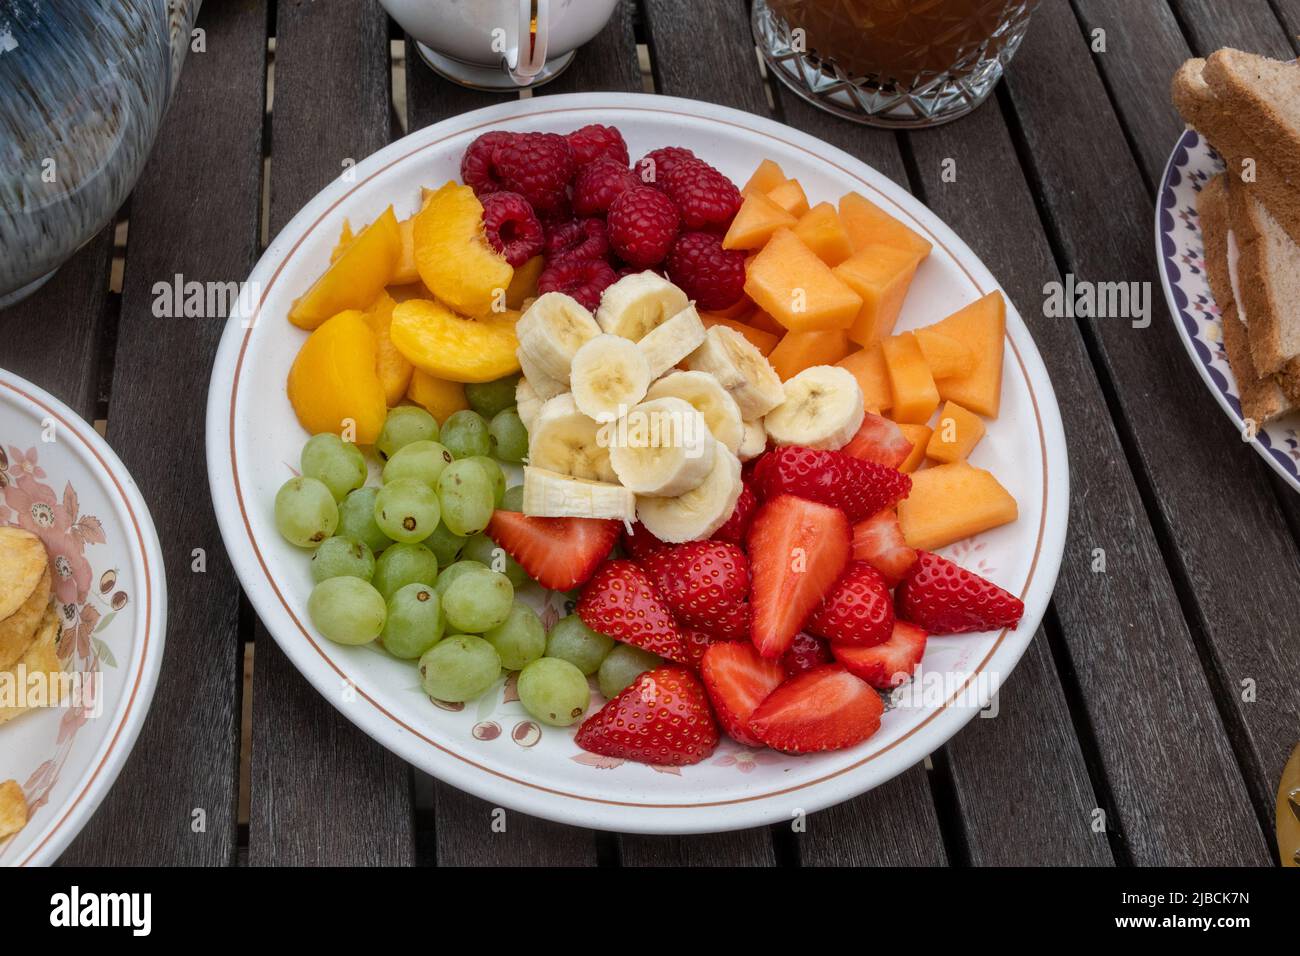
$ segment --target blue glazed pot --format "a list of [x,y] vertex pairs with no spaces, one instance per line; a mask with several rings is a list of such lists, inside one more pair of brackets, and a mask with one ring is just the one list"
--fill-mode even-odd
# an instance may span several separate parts
[[0,0],[0,308],[32,293],[83,244],[103,228],[128,195],[142,169],[179,76],[201,0]]

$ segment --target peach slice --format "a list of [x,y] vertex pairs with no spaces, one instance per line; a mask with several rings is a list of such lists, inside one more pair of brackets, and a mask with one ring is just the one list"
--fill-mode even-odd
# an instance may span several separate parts
[[744,200],[722,241],[722,248],[727,249],[756,250],[766,244],[777,228],[793,228],[799,220],[761,193],[751,193]]
[[787,178],[779,165],[771,159],[763,159],[744,186],[741,191],[744,196],[754,192],[766,193],[785,182]]
[[819,256],[827,265],[834,267],[850,257],[854,251],[848,234],[833,205],[828,202],[822,202],[813,207],[799,220],[793,229],[794,234]]
[[834,268],[833,273],[862,298],[862,305],[848,331],[849,337],[860,345],[866,346],[883,339],[892,333],[920,259],[916,253],[886,245],[871,245],[863,248],[851,257]]
[[452,413],[470,408],[463,384],[438,378],[418,369],[414,369],[406,396],[413,402],[425,408],[441,425]]
[[335,262],[343,253],[355,238],[349,220],[345,218],[335,247],[331,252],[330,259],[331,263]]
[[460,383],[481,383],[495,380],[520,371],[515,353],[519,346],[514,327],[519,315],[515,312],[493,313],[482,319],[466,318],[451,311],[441,301],[412,299],[398,305],[393,311],[391,333],[394,346],[417,368],[437,377]]
[[372,444],[378,437],[387,413],[386,395],[377,373],[377,353],[375,337],[362,312],[355,310],[341,312],[319,325],[305,341],[289,371],[286,391],[301,424],[312,434],[327,432],[342,434],[350,432],[350,439],[358,444]]
[[810,331],[847,328],[861,308],[862,299],[833,273],[829,267],[788,229],[779,229],[748,266],[744,289],[754,302],[790,331]]
[[414,254],[414,217],[409,217],[398,222],[401,249],[397,264],[390,282],[393,285],[404,285],[419,282],[420,278]]
[[294,302],[289,313],[289,320],[296,326],[309,330],[315,329],[328,319],[342,311],[368,308],[391,279],[400,254],[400,230],[391,206],[372,223],[360,232],[303,296]]
[[921,424],[926,423],[939,404],[940,398],[934,380],[912,333],[906,332],[884,340],[881,344],[888,373],[892,398],[892,418],[899,423]]
[[922,259],[930,253],[933,244],[857,192],[850,192],[840,198],[839,212],[855,249],[860,251],[870,245],[885,244],[917,253]]
[[863,392],[865,408],[869,411],[880,413],[891,408],[893,402],[889,379],[881,345],[877,343],[852,353],[836,364],[849,370],[856,378]]
[[1000,291],[994,291],[928,328],[962,342],[970,349],[974,357],[973,367],[968,373],[935,379],[939,394],[943,399],[953,401],[978,414],[995,419],[999,411],[1005,341],[1005,301]]
[[925,455],[932,460],[947,463],[966,459],[985,433],[985,426],[981,418],[949,400],[940,412],[938,422],[928,442]]
[[410,363],[393,344],[390,334],[393,310],[398,303],[386,292],[382,292],[378,300],[364,315],[367,322],[375,336],[376,344],[376,371],[384,389],[388,406],[392,407],[399,403],[407,391],[413,369]]
[[833,365],[845,357],[852,348],[846,334],[840,330],[787,333],[769,354],[767,358],[783,382],[807,368],[817,365]]
[[933,433],[931,428],[927,425],[921,424],[905,424],[898,425],[904,436],[913,444],[908,456],[899,466],[898,470],[907,473],[915,472],[920,466],[926,456],[926,449]]
[[1017,519],[1018,513],[1017,503],[993,475],[964,461],[924,469],[913,474],[910,495],[898,505],[898,515],[906,543],[914,549],[933,550]]
[[428,197],[422,209],[414,218],[414,253],[419,275],[428,289],[454,311],[475,318],[485,318],[500,308],[513,277],[513,269],[506,260],[489,246],[484,235],[481,204],[470,187],[449,182]]
[[537,281],[545,265],[544,257],[539,255],[531,258],[515,269],[511,282],[506,291],[506,304],[509,309],[516,310],[521,310],[525,299],[537,296]]

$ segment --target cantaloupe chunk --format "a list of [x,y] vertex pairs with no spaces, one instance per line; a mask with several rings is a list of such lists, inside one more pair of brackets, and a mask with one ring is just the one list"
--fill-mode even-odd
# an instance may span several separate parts
[[788,229],[778,229],[748,267],[744,289],[753,301],[790,331],[809,331],[847,328],[861,309],[862,298],[833,274],[835,273]]
[[779,206],[798,219],[809,211],[809,204],[802,186],[796,179],[790,178],[766,193],[767,197]]
[[845,357],[853,347],[842,330],[819,331],[787,333],[767,357],[780,378],[785,381],[807,368],[818,365],[833,365]]
[[985,433],[985,425],[981,418],[954,402],[948,400],[940,412],[938,421],[926,449],[926,456],[935,461],[949,463],[966,459]]
[[889,380],[892,399],[892,418],[899,423],[921,424],[927,422],[939,404],[940,398],[933,378],[913,334],[907,331],[884,340],[881,344]]
[[942,399],[954,401],[973,412],[993,419],[997,416],[1000,402],[1005,333],[1005,301],[1000,291],[995,291],[927,328],[963,342],[972,352],[975,364],[967,374],[950,376],[935,380]]
[[850,257],[854,251],[849,236],[834,206],[828,202],[822,202],[811,208],[794,226],[793,232],[829,266],[834,267]]
[[777,345],[781,337],[738,320],[726,317],[716,312],[699,312],[699,317],[706,328],[716,325],[724,325],[741,334],[765,356],[769,355]]
[[[770,333],[779,338],[786,333],[786,329],[769,314],[761,309],[755,308],[751,313],[742,319],[745,323],[756,328]],[[716,312],[713,314],[725,314],[725,312]]]
[[441,424],[453,413],[470,408],[463,384],[435,377],[419,369],[415,369],[410,380],[407,396],[411,401],[423,407]]
[[974,366],[974,354],[969,347],[962,342],[940,332],[934,331],[933,326],[915,330],[917,341],[935,379],[968,374]]
[[833,269],[834,274],[860,296],[863,304],[848,331],[850,339],[865,347],[883,339],[892,333],[920,259],[916,253],[886,245],[866,246]]
[[[755,311],[755,305],[746,295],[742,295],[737,301],[730,306],[722,309],[711,310],[713,314],[721,317],[735,319],[742,321],[749,322],[748,316]],[[772,325],[777,325],[774,321]]]
[[890,384],[881,346],[877,344],[855,351],[836,364],[849,370],[856,378],[863,392],[865,409],[879,414],[892,407],[892,396]]
[[984,531],[1016,520],[1018,513],[1016,501],[988,471],[974,467],[963,461],[923,469],[913,474],[910,495],[898,505],[898,515],[906,543],[912,548],[934,550]]
[[858,193],[850,192],[840,198],[839,213],[855,249],[860,250],[871,245],[881,244],[890,245],[918,253],[922,259],[930,253],[932,245],[929,241]]
[[762,193],[751,193],[744,200],[722,241],[723,249],[759,250],[778,228],[794,228],[799,220]]
[[779,165],[771,159],[763,159],[744,186],[741,191],[744,196],[753,192],[766,193],[785,182],[787,178]]
[[907,457],[899,466],[898,470],[907,473],[915,472],[926,457],[926,450],[933,431],[928,425],[903,423],[898,426],[907,440],[912,443],[912,448]]

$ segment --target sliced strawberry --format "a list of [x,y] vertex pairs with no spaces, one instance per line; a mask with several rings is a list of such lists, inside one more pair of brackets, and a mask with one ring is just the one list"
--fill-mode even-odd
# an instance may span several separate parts
[[794,445],[777,447],[760,458],[753,474],[758,492],[765,500],[781,494],[791,494],[839,508],[854,522],[863,520],[907,497],[911,488],[911,477],[896,470],[835,451],[820,450]]
[[523,567],[530,576],[547,588],[564,591],[577,587],[589,579],[617,541],[621,525],[617,520],[568,517],[537,517],[506,510],[496,510],[486,530],[489,537]]
[[691,658],[683,645],[680,630],[667,603],[652,581],[638,565],[628,560],[609,560],[599,568],[584,588],[577,606],[577,613],[589,627],[618,641],[631,644],[679,663],[690,664]]
[[792,495],[780,495],[764,504],[756,514],[748,540],[749,552],[752,557],[751,637],[762,656],[774,660],[784,654],[807,619],[844,570],[850,556],[850,530],[847,518],[840,510]]
[[787,676],[794,676],[824,664],[832,663],[834,659],[827,641],[802,631],[795,638],[790,648],[781,658],[781,664]]
[[712,535],[712,540],[729,542],[738,545],[743,544],[758,504],[757,497],[747,483],[744,483],[736,506],[727,522]]
[[896,512],[893,508],[887,508],[853,527],[853,557],[869,564],[879,572],[891,588],[896,586],[907,574],[917,560],[917,551],[906,544]]
[[711,647],[705,652],[701,667],[701,676],[718,719],[726,733],[738,742],[750,746],[762,746],[762,742],[748,730],[748,721],[753,711],[785,678],[785,672],[779,664],[762,658],[749,642],[722,642]]
[[896,595],[897,614],[900,618],[920,626],[933,635],[984,631],[1015,627],[1023,616],[1024,606],[1020,599],[981,577],[935,554],[920,550],[917,563],[899,586]]
[[625,530],[622,534],[621,543],[628,556],[638,561],[652,553],[670,547],[667,543],[659,539],[645,528],[640,522],[632,524],[630,533]]
[[749,723],[750,732],[769,747],[789,753],[798,754],[847,748],[867,739],[879,729],[883,708],[881,698],[872,688],[839,665],[833,664],[819,667],[788,679],[774,691],[754,710]]
[[690,666],[698,671],[703,657],[707,650],[716,643],[728,643],[727,638],[721,638],[702,630],[682,626],[681,630],[683,646],[690,658]]
[[711,715],[705,690],[698,678],[684,668],[665,666],[641,674],[627,687],[581,725],[575,737],[577,745],[590,752],[657,765],[679,766],[697,763],[711,755],[719,740],[718,729]]
[[746,604],[750,590],[750,566],[744,552],[736,545],[719,541],[697,541],[669,546],[644,558],[640,564],[655,584],[680,622],[721,637],[738,638],[746,636],[749,620]]
[[850,561],[844,572],[805,624],[806,631],[836,643],[866,646],[882,643],[890,637],[894,621],[894,613],[890,594],[884,578],[866,562]]
[[864,417],[862,425],[848,444],[838,450],[858,459],[874,462],[885,467],[897,469],[906,459],[914,447],[896,423],[884,417],[868,412]]
[[886,642],[872,646],[831,645],[831,653],[850,672],[878,689],[886,690],[899,686],[910,678],[920,663],[926,646],[927,634],[922,628],[902,621],[896,621],[890,637]]

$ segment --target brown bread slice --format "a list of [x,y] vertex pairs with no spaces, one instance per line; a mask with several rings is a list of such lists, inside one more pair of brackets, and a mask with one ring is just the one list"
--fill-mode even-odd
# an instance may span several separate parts
[[1259,374],[1273,374],[1300,356],[1300,248],[1278,224],[1268,210],[1234,179],[1227,178],[1230,222],[1240,254],[1238,266],[1238,288],[1242,301],[1236,303],[1249,329],[1252,357]]
[[1267,155],[1285,177],[1294,183],[1300,183],[1300,66],[1229,48],[1217,50],[1205,61],[1204,78],[1218,99],[1230,112],[1238,126],[1253,143],[1258,155]]

